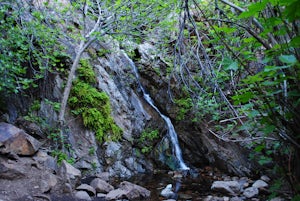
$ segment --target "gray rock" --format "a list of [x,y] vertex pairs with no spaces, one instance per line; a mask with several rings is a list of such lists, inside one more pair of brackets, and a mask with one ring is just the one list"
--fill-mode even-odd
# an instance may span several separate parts
[[120,187],[119,188],[126,191],[126,196],[129,200],[139,198],[146,198],[150,197],[150,191],[145,188],[140,186],[127,181],[124,181],[120,183]]
[[105,181],[109,181],[109,176],[110,178],[109,172],[100,172],[102,173],[98,173],[96,176],[101,179]]
[[91,186],[86,184],[82,184],[75,189],[81,191],[86,191],[89,195],[93,196],[96,195],[96,190]]
[[259,193],[258,188],[254,187],[249,187],[244,190],[243,195],[247,198],[252,198],[258,195]]
[[66,174],[70,179],[74,179],[80,177],[81,177],[81,171],[74,167],[70,164],[68,163],[64,160],[63,160],[61,165],[60,172]]
[[265,181],[261,180],[259,180],[255,181],[255,183],[251,186],[258,188],[258,189],[263,188],[267,188],[268,186],[268,185]]
[[107,194],[101,193],[97,193],[97,197],[101,198],[105,198]]
[[126,192],[125,190],[117,189],[111,191],[106,195],[105,199],[108,200],[114,200],[118,199],[125,198]]
[[43,193],[49,192],[58,182],[57,178],[54,174],[50,173],[46,175],[45,175],[43,179],[40,182],[40,188]]
[[33,157],[35,161],[39,161],[38,162],[43,164],[46,167],[54,171],[57,171],[58,169],[57,163],[56,159],[46,153],[46,152],[39,150],[34,157]]
[[160,195],[164,197],[169,198],[173,197],[175,194],[172,190],[172,184],[168,184],[161,192]]
[[79,199],[86,200],[92,200],[88,193],[85,191],[79,191],[75,193],[75,197]]
[[59,170],[59,175],[63,178],[65,182],[72,182],[70,183],[72,187],[73,188],[79,184],[80,180],[82,175],[81,176],[81,171],[74,167],[70,164],[63,160],[61,166]]
[[271,179],[269,177],[265,175],[263,175],[263,177],[262,175],[260,179],[266,182],[270,182]]
[[107,193],[115,189],[114,188],[114,187],[105,181],[99,178],[95,178],[91,183],[90,185],[95,189],[97,193]]
[[239,193],[241,189],[241,187],[239,183],[240,182],[234,181],[214,181],[211,187],[212,190],[223,192],[231,195],[235,195]]
[[24,156],[30,156],[37,152],[37,151],[41,145],[41,143],[37,140],[31,136],[27,134],[22,130],[12,125],[7,123],[1,122],[0,125],[0,146],[1,148],[0,152],[3,153],[13,153]]
[[24,178],[25,176],[25,172],[22,171],[22,170],[17,164],[13,163],[8,163],[4,161],[3,160],[0,164],[0,178],[3,179],[11,180]]
[[230,201],[243,201],[243,199],[239,197],[234,197],[230,198]]

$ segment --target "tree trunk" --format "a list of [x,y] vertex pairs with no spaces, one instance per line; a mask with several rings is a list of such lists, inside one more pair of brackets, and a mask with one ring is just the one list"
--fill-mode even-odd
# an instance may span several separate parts
[[81,56],[85,49],[84,41],[82,40],[80,43],[78,53],[76,53],[76,56],[71,68],[68,78],[66,86],[65,85],[63,96],[61,102],[61,106],[59,114],[59,121],[61,125],[63,125],[65,120],[64,117],[67,104],[67,103],[72,85],[72,82],[80,60]]

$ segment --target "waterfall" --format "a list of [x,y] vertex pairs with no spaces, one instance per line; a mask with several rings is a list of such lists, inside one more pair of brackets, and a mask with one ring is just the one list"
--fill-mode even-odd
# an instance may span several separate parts
[[180,150],[177,134],[173,125],[169,117],[166,116],[160,112],[160,111],[155,105],[152,99],[148,93],[146,91],[140,82],[139,74],[136,66],[133,61],[129,58],[127,54],[124,53],[124,55],[128,61],[133,70],[138,83],[140,89],[141,89],[143,96],[143,97],[148,104],[163,118],[168,128],[168,133],[170,137],[172,145],[173,145],[173,153],[178,161],[179,165],[179,169],[183,170],[187,170],[191,169],[184,163],[182,156],[181,149]]

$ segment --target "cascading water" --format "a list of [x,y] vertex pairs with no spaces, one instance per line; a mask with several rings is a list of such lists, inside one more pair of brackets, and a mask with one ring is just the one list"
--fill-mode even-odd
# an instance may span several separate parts
[[146,91],[140,82],[140,80],[137,68],[133,61],[124,53],[124,55],[130,64],[134,72],[138,82],[138,84],[143,94],[143,97],[150,106],[157,111],[158,114],[163,118],[167,125],[168,129],[168,133],[170,137],[173,147],[173,153],[175,156],[177,161],[178,161],[180,171],[181,170],[188,170],[190,169],[185,163],[183,160],[181,150],[179,146],[179,144],[177,134],[171,121],[170,118],[169,118],[160,112],[160,111],[155,105],[149,94]]

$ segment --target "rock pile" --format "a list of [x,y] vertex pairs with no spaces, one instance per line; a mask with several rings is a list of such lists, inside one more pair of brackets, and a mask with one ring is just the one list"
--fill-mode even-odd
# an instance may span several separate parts
[[[230,177],[225,178],[223,181],[214,181],[212,184],[211,189],[217,193],[225,194],[223,195],[225,196],[221,197],[209,195],[203,200],[208,201],[236,201],[251,200],[256,201],[260,200],[259,198],[260,196],[269,194],[269,188],[268,190],[269,184],[267,183],[271,181],[269,177],[264,175],[259,179],[255,181],[253,181],[250,179],[246,177],[239,178],[237,177],[230,178]],[[273,200],[282,200],[279,198],[277,198]]]
[[41,150],[41,143],[37,140],[20,129],[10,124],[4,123],[0,123],[0,201],[21,200],[35,201],[38,200],[76,200],[116,200],[120,199],[137,200],[142,200],[150,197],[150,191],[138,185],[125,181],[121,182],[118,186],[114,187],[109,182],[109,173],[102,173],[89,182],[83,182],[81,171],[65,161],[58,166],[56,160],[45,151]]

